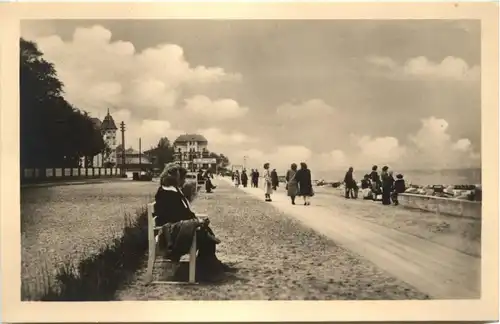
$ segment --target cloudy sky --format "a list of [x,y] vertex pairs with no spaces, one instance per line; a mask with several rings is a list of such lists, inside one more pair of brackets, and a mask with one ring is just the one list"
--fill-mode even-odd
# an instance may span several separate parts
[[277,21],[99,20],[23,21],[21,28],[23,37],[37,42],[47,60],[53,62],[65,86],[66,98],[76,106],[102,119],[109,108],[116,122],[126,121],[126,145],[138,148],[139,136],[145,148],[155,145],[160,137],[166,136],[173,140],[181,133],[198,132],[209,140],[209,149],[229,156],[233,164],[241,164],[247,155],[247,167],[261,167],[266,160],[279,169],[284,169],[292,162],[306,161],[315,170],[343,169],[347,167],[366,168],[374,164],[385,164],[402,169],[423,168],[454,168],[480,165],[480,24],[475,21],[407,21],[343,20]]

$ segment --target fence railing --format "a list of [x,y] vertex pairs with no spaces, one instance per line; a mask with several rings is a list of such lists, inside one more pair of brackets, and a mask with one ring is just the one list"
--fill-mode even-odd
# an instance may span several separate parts
[[39,182],[53,180],[73,179],[80,178],[94,178],[115,177],[119,177],[121,174],[121,168],[26,168],[21,170],[21,182]]

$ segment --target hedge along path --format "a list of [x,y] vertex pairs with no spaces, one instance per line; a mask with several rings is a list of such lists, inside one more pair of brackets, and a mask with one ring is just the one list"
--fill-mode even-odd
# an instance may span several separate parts
[[214,232],[223,241],[218,247],[218,256],[222,261],[231,263],[241,270],[237,273],[228,275],[224,282],[217,284],[203,284],[195,286],[174,286],[158,285],[146,286],[143,281],[146,265],[137,274],[136,279],[128,287],[117,294],[118,300],[231,300],[322,299],[364,300],[375,299],[425,299],[429,296],[419,292],[412,287],[392,277],[369,262],[359,258],[349,251],[338,246],[332,241],[303,226],[274,208],[270,204],[256,199],[222,181],[218,181],[216,190],[211,194],[201,193],[193,205],[195,210],[209,215]]
[[21,223],[22,265],[21,272],[22,284],[30,290],[39,289],[41,278],[49,277],[52,282],[57,271],[65,262],[70,261],[75,267],[82,260],[98,252],[100,248],[123,235],[122,231],[125,225],[125,217],[127,213],[134,219],[137,210],[145,206],[148,201],[152,200],[157,189],[158,183],[146,182],[119,181],[119,182],[23,189],[21,193]]

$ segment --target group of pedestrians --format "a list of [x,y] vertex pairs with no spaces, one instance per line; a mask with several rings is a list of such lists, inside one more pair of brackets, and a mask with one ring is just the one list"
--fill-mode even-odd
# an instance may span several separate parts
[[305,162],[300,162],[300,169],[297,170],[297,164],[293,163],[292,162],[291,167],[287,172],[285,177],[287,194],[290,197],[292,205],[295,205],[295,200],[297,196],[303,197],[305,207],[306,206],[310,205],[310,200],[308,199],[314,195],[314,189],[313,191],[311,172]]
[[[246,188],[248,185],[249,177],[244,168],[241,173],[240,175],[239,169],[232,173],[232,180],[235,186],[238,187],[241,185]],[[251,187],[258,188],[259,179],[260,175],[258,171],[259,170],[253,169],[251,171],[250,177],[251,183]]]
[[[298,169],[297,164],[293,163],[287,172],[285,178],[286,183],[285,188],[292,204],[295,205],[296,196],[302,196],[306,206],[310,205],[309,198],[314,195],[312,184],[311,172],[308,168],[306,163],[302,162],[300,165],[300,169]],[[265,202],[271,202],[273,192],[277,190],[279,186],[279,178],[276,169],[270,169],[270,163],[266,163],[263,165],[264,171],[263,173]],[[249,178],[245,169],[240,173],[237,169],[232,175],[232,181],[237,188],[241,185],[246,188],[248,184]],[[260,175],[257,169],[251,169],[251,183],[252,187],[257,188],[259,187],[259,179]]]
[[[378,166],[374,165],[370,174],[366,174],[361,182],[361,190],[363,195],[363,199],[371,199],[375,202],[380,194],[382,197],[382,205],[391,205],[391,200],[396,206],[398,203],[398,194],[405,192],[406,188],[405,181],[402,174],[398,174],[395,179],[393,175],[393,171],[387,166],[382,167],[382,171],[379,176],[378,170]],[[351,166],[346,173],[344,178],[345,190],[345,199],[357,199],[359,189],[353,174],[354,170]]]

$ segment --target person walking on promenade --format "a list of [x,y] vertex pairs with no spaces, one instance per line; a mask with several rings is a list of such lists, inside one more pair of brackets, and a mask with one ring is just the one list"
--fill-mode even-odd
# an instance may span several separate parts
[[255,170],[253,169],[251,169],[250,178],[251,183],[251,187],[255,187],[254,176],[255,178]]
[[375,165],[372,167],[372,171],[370,174],[371,183],[372,187],[372,195],[373,201],[377,201],[377,197],[380,193],[380,188],[381,184],[380,177],[377,170],[379,166]]
[[272,188],[272,182],[271,175],[269,169],[270,165],[269,163],[265,163],[263,167],[264,167],[264,171],[265,195],[265,201],[267,202],[272,202],[271,195],[273,191]]
[[312,197],[314,194],[313,190],[312,185],[311,173],[307,166],[306,162],[300,162],[300,168],[297,172],[295,176],[298,184],[299,196],[302,196],[304,200],[304,205],[310,205],[309,197]]
[[292,206],[293,205],[295,205],[295,199],[297,195],[298,191],[298,186],[296,178],[297,168],[297,164],[293,163],[292,162],[290,170],[288,170],[285,177],[287,194],[291,199]]
[[254,184],[255,188],[258,188],[259,186],[259,180],[260,174],[258,170],[256,168],[255,171]]
[[240,183],[240,177],[239,172],[237,169],[234,174],[234,181],[233,179],[235,187],[239,187]]
[[271,171],[271,175],[272,189],[276,191],[278,186],[279,186],[279,180],[278,175],[275,168]]
[[385,205],[390,205],[391,203],[391,199],[390,199],[393,186],[394,182],[394,180],[388,171],[388,167],[385,165],[382,169],[381,175],[382,185],[382,204]]
[[242,171],[241,178],[241,182],[244,188],[248,187],[247,186],[248,180],[248,176],[245,169]]
[[348,199],[353,198],[353,199],[357,198],[357,193],[354,191],[357,191],[357,185],[354,179],[353,173],[353,169],[351,166],[346,173],[345,176],[344,180],[345,186],[345,198]]

